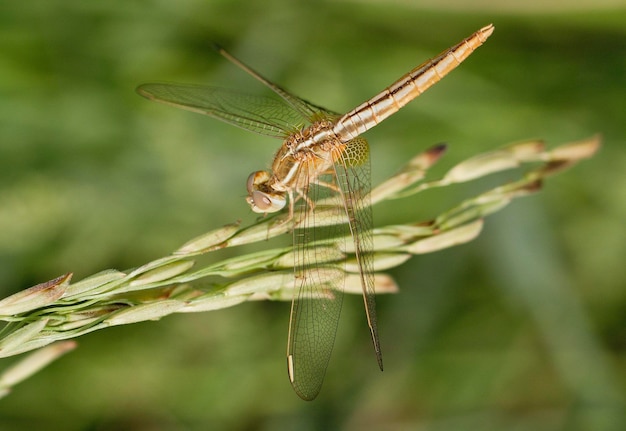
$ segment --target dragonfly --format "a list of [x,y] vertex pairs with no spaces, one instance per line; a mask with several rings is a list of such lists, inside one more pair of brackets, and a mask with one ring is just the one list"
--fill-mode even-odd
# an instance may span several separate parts
[[[256,133],[281,139],[283,143],[275,155],[270,170],[255,171],[248,178],[246,200],[253,212],[263,214],[276,213],[287,208],[289,212],[287,219],[293,221],[294,286],[287,345],[287,366],[290,383],[297,394],[305,400],[313,400],[320,392],[334,345],[342,304],[346,267],[339,271],[327,271],[346,261],[339,259],[335,263],[322,251],[330,249],[310,246],[331,237],[349,242],[353,251],[364,303],[366,317],[378,365],[382,371],[383,364],[377,324],[373,263],[372,212],[370,205],[370,170],[369,145],[361,135],[387,118],[439,81],[483,44],[495,29],[491,23],[433,58],[416,67],[376,95],[343,115],[318,106],[294,95],[272,82],[221,48],[216,47],[219,54],[273,91],[278,97],[257,96],[212,86],[155,83],[139,85],[136,92],[149,99],[206,115]],[[341,240],[333,244],[342,249]]]

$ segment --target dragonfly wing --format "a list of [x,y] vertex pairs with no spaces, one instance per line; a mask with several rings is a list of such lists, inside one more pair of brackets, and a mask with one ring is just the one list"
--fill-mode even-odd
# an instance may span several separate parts
[[[298,200],[295,214],[296,224],[294,231],[295,281],[295,290],[291,313],[287,352],[288,368],[290,381],[296,393],[305,400],[312,400],[317,396],[321,388],[332,351],[342,306],[345,272],[334,263],[333,259],[342,260],[343,255],[334,238],[344,239],[348,231],[345,212],[339,201],[340,196],[336,192],[317,184],[309,184],[308,188],[300,191],[314,202],[323,199],[325,203],[317,206],[312,211],[306,199]],[[334,183],[334,174],[330,174],[318,179],[327,183]],[[323,243],[323,247],[312,248],[312,242]]]
[[261,96],[252,95],[217,87],[179,84],[152,83],[139,86],[137,92],[148,99],[207,115],[244,129],[260,134],[283,139],[295,131],[309,124],[310,120],[282,100]]
[[[372,255],[372,212],[369,204],[370,176],[367,142],[362,137],[349,142],[345,150],[334,156],[336,162],[332,173],[320,176],[303,191],[313,202],[315,210],[311,211],[305,199],[299,199],[296,217],[297,224],[294,234],[295,266],[296,270],[295,293],[292,305],[287,355],[290,381],[297,394],[305,400],[314,399],[320,391],[332,351],[342,305],[344,284],[346,271],[344,250],[353,249],[358,263],[367,317],[379,365],[383,369],[377,330]],[[346,246],[345,240],[352,236],[353,247]],[[312,248],[312,242],[329,246]],[[337,254],[333,261],[332,252]],[[308,172],[299,172],[305,176]]]
[[371,177],[370,170],[369,146],[365,138],[357,138],[348,142],[346,147],[341,153],[335,166],[337,182],[342,194],[349,225],[350,233],[353,241],[355,257],[359,271],[367,320],[378,364],[381,370],[383,369],[382,356],[377,327],[377,323],[373,266],[373,238],[372,234],[373,218],[370,200]]
[[282,98],[291,106],[301,114],[312,121],[318,120],[324,118],[338,118],[342,116],[337,113],[316,105],[290,93],[279,86],[263,78],[267,86]]
[[299,112],[307,115],[307,118],[311,118],[313,121],[324,118],[338,118],[342,115],[335,112],[319,106],[293,95],[277,86],[273,90],[279,94],[292,106]]
[[256,79],[282,98],[287,103],[304,117],[312,121],[323,118],[332,117],[338,117],[341,115],[311,103],[292,94],[272,82],[252,68],[235,57],[219,46],[216,46],[217,51],[224,57],[232,63]]

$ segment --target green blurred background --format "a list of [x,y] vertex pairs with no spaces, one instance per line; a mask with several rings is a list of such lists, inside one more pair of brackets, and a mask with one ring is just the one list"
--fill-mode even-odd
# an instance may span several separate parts
[[[279,143],[198,115],[148,102],[133,93],[137,84],[152,81],[206,83],[266,94],[266,90],[213,52],[209,43],[217,42],[293,93],[339,112],[353,108],[418,64],[493,21],[497,31],[483,47],[441,83],[367,135],[372,148],[373,184],[394,172],[408,158],[438,141],[451,144],[438,172],[467,157],[519,139],[541,137],[553,145],[602,133],[605,145],[595,158],[548,182],[542,194],[524,199],[488,219],[483,235],[471,244],[414,259],[392,272],[402,289],[398,295],[379,297],[379,321],[386,371],[377,371],[359,297],[346,298],[334,355],[320,396],[313,404],[299,400],[288,384],[284,357],[289,309],[288,303],[251,303],[212,313],[172,316],[156,322],[116,328],[82,337],[78,349],[15,388],[0,404],[0,429],[132,430],[314,430],[624,430],[624,408],[626,328],[625,264],[626,240],[626,6],[623,1],[513,1],[490,7],[490,2],[420,1],[143,1],[111,0],[104,2],[32,0],[0,4],[0,297],[72,270],[75,281],[106,268],[129,269],[166,254],[194,236],[239,218],[248,223],[254,219],[243,199],[246,175],[267,165]],[[376,225],[426,219],[484,188],[470,186],[439,190],[375,210]]]

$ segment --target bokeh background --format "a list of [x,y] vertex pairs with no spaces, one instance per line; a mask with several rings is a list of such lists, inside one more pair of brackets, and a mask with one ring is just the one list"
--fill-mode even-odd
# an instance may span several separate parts
[[[545,138],[550,146],[602,133],[605,145],[595,158],[547,182],[543,193],[519,201],[488,219],[483,234],[470,245],[415,258],[391,272],[402,288],[398,295],[379,297],[379,319],[386,371],[377,371],[359,297],[346,298],[334,353],[320,398],[310,404],[299,399],[289,387],[284,360],[289,304],[255,302],[211,313],[171,316],[160,321],[115,328],[81,337],[79,348],[15,388],[0,404],[0,429],[125,430],[314,430],[624,430],[626,322],[626,4],[618,0],[474,2],[446,1],[151,1],[111,0],[104,2],[30,0],[0,3],[0,297],[72,270],[75,281],[106,268],[128,269],[166,254],[194,236],[237,219],[254,220],[243,199],[246,175],[267,165],[279,143],[199,115],[152,103],[137,96],[133,89],[142,82],[165,81],[213,84],[266,95],[266,90],[209,49],[216,41],[293,93],[339,112],[353,108],[418,64],[493,21],[497,31],[483,47],[442,82],[367,135],[372,147],[374,184],[392,173],[409,157],[440,141],[451,146],[438,171],[474,154],[525,138]],[[376,210],[376,225],[425,219],[503,179],[494,182],[439,190]],[[2,359],[2,369],[14,361]]]

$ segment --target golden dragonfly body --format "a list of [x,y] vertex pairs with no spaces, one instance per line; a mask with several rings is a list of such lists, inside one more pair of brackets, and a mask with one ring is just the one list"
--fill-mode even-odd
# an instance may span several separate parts
[[[270,171],[264,170],[251,173],[247,183],[247,201],[253,211],[259,213],[272,213],[283,209],[289,201],[290,218],[298,222],[294,227],[295,287],[291,310],[287,352],[288,373],[291,384],[298,395],[307,400],[314,399],[320,391],[333,346],[343,297],[343,276],[323,277],[319,262],[323,260],[306,245],[324,238],[351,237],[362,290],[368,324],[378,364],[381,370],[383,366],[377,327],[372,256],[372,215],[369,203],[370,180],[368,143],[360,135],[386,119],[440,80],[482,45],[495,29],[489,24],[452,47],[410,71],[384,90],[344,115],[337,114],[290,94],[220,48],[220,54],[274,91],[281,99],[276,99],[247,95],[215,87],[178,84],[144,84],[136,91],[147,98],[211,116],[250,131],[283,139],[283,143],[274,158]],[[334,215],[326,212],[324,219],[316,215],[319,202],[334,202]]]

